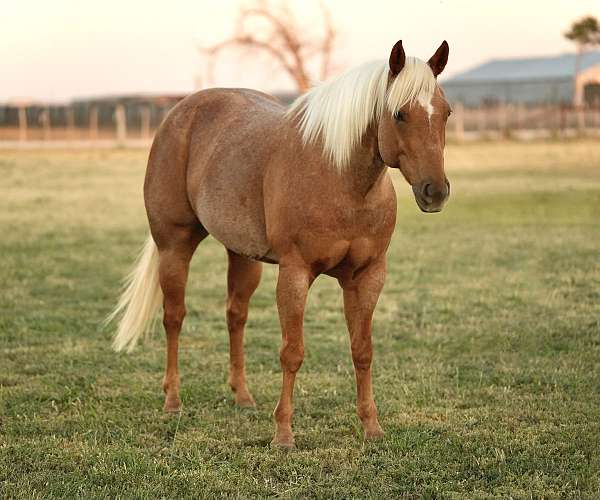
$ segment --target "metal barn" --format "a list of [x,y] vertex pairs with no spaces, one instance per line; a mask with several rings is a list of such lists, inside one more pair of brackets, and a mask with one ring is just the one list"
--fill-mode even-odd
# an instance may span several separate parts
[[580,63],[580,70],[576,83],[574,78],[576,63],[576,54],[566,54],[550,57],[507,59],[493,60],[441,82],[446,95],[451,102],[459,102],[471,107],[494,104],[577,104],[597,105],[600,100],[600,51],[583,53]]

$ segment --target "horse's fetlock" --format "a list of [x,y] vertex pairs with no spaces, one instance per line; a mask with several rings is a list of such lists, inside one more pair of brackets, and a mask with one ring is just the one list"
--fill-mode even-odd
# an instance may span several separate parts
[[357,413],[361,421],[370,420],[376,417],[376,412],[374,404],[371,402],[366,402],[362,403],[357,403]]
[[166,394],[173,391],[178,392],[179,388],[179,380],[177,379],[169,378],[171,379],[164,378],[163,380],[162,387],[165,394]]
[[283,408],[278,405],[275,409],[273,413],[274,419],[278,422],[283,423],[287,422],[291,422],[293,414],[292,410],[284,408]]

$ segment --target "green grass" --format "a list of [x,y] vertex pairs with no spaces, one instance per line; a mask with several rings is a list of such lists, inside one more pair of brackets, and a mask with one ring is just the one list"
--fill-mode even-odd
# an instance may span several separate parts
[[271,416],[280,388],[278,353],[280,335],[274,299],[275,266],[266,266],[263,281],[252,302],[246,341],[249,385],[259,405],[255,412],[236,409],[227,384],[227,337],[224,314],[226,256],[219,244],[207,239],[195,253],[188,294],[188,315],[181,339],[182,396],[185,408],[179,418],[163,414],[161,383],[164,353],[163,334],[157,333],[131,355],[116,355],[108,348],[111,334],[99,325],[114,304],[120,284],[147,232],[141,192],[146,153],[136,151],[0,152],[0,497],[212,497],[219,496],[344,497],[599,497],[600,491],[600,147],[592,141],[556,143],[484,143],[447,148],[447,172],[453,184],[452,199],[442,215],[422,215],[398,175],[399,212],[397,230],[389,252],[389,276],[374,319],[374,386],[385,440],[365,445],[354,407],[354,380],[340,294],[335,281],[322,276],[312,289],[306,316],[306,358],[297,381],[295,425],[297,449],[289,453],[269,448],[273,429]]

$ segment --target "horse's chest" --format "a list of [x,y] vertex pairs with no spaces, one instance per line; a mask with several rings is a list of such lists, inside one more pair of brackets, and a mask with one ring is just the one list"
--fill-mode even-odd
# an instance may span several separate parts
[[[297,219],[297,230],[290,232],[290,236],[304,261],[311,265],[316,274],[339,268],[350,270],[363,267],[384,253],[389,243],[395,223],[395,206],[387,203],[364,206],[358,206],[347,203],[342,205],[325,203],[322,210],[312,210]],[[289,227],[294,227],[290,222]]]
[[339,227],[351,230],[354,233],[361,236],[371,235],[376,236],[386,232],[390,226],[389,220],[390,212],[382,209],[379,205],[378,207],[355,207],[343,208],[338,211],[338,217]]
[[371,237],[379,238],[391,235],[395,222],[395,204],[383,199],[375,203],[365,204],[354,204],[346,202],[327,204],[312,217],[312,226],[325,234],[329,234],[336,237],[342,236],[348,239]]

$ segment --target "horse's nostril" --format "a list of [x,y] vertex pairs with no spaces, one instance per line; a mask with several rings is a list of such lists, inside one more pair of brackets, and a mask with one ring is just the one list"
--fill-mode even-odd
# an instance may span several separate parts
[[442,183],[424,183],[421,189],[421,192],[423,199],[429,203],[439,203],[443,201],[448,197],[449,193],[449,184],[446,180]]

